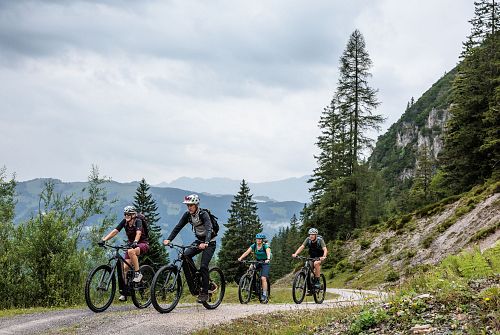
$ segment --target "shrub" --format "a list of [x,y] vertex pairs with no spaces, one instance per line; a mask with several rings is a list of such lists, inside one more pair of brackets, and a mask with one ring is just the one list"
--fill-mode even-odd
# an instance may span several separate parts
[[388,272],[385,278],[385,280],[389,282],[393,282],[399,280],[400,276],[399,275],[395,270],[391,268]]
[[359,243],[360,245],[361,250],[365,250],[369,248],[371,244],[371,241],[367,239],[361,239]]

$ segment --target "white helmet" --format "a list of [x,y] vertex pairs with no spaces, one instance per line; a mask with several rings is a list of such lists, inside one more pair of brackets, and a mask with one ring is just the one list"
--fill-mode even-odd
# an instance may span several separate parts
[[136,214],[136,209],[132,206],[129,205],[124,208],[124,214]]
[[310,228],[308,232],[309,235],[313,234],[317,235],[318,234],[318,230],[315,228]]
[[185,196],[183,203],[186,204],[193,204],[198,205],[200,203],[199,196],[196,194],[190,194],[192,195]]

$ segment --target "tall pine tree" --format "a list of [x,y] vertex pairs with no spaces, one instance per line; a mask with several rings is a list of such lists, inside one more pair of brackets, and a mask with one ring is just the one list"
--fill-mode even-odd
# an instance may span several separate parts
[[150,187],[143,177],[136,191],[134,198],[134,206],[138,212],[143,213],[148,222],[149,238],[149,250],[140,262],[150,265],[157,269],[161,265],[167,264],[169,261],[169,257],[168,253],[161,243],[161,228],[156,224],[160,219],[158,212],[157,213],[158,208],[156,203],[149,191]]
[[231,203],[231,207],[228,211],[230,215],[228,222],[225,226],[227,228],[221,240],[221,249],[218,256],[219,267],[224,271],[225,275],[228,280],[238,281],[241,274],[245,271],[245,267],[237,262],[238,257],[255,241],[255,234],[261,232],[263,227],[257,214],[257,206],[256,202],[252,200],[252,195],[247,183],[244,179],[240,185],[240,190]]
[[367,136],[366,131],[380,128],[380,124],[383,120],[382,116],[373,114],[374,109],[379,105],[376,96],[377,91],[369,86],[368,80],[371,76],[369,71],[372,65],[366,47],[364,39],[359,30],[355,30],[351,35],[346,48],[340,60],[340,75],[336,91],[329,107],[324,110],[319,123],[322,132],[317,143],[321,153],[316,157],[318,164],[310,181],[313,185],[310,190],[312,194],[311,204],[304,211],[305,226],[314,226],[321,229],[327,238],[335,238],[341,235],[345,235],[353,229],[360,226],[363,218],[370,217],[363,213],[362,200],[365,196],[361,191],[368,188],[364,183],[365,169],[359,169],[364,151],[371,146],[372,140]]

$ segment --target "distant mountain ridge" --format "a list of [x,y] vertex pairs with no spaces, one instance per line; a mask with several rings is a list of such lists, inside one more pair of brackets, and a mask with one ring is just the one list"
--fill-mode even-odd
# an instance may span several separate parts
[[[281,180],[268,182],[248,182],[251,192],[256,196],[265,196],[278,201],[296,201],[304,203],[309,202],[309,195],[308,191],[309,187],[307,181],[311,177],[308,175],[296,178],[289,178]],[[204,192],[212,194],[236,194],[239,189],[241,181],[228,178],[210,178],[206,179],[202,178],[181,177],[169,183],[165,182],[155,185],[158,187],[171,187],[200,192]]]
[[[218,237],[219,242],[225,230],[224,224],[228,221],[230,204],[235,196],[229,194],[223,195],[215,195],[199,192],[195,189],[186,190],[178,188],[151,186],[150,191],[158,206],[158,210],[161,219],[159,223],[164,237],[173,229],[186,209],[182,202],[185,195],[194,192],[200,193],[201,207],[210,209],[219,219],[221,230]],[[293,214],[299,216],[305,204],[297,201],[271,201],[264,196],[256,198],[259,216],[263,224],[265,233],[271,238],[280,228],[288,225]],[[18,182],[16,188],[16,209],[15,223],[22,222],[38,215],[39,196],[47,179],[35,179],[28,181]],[[112,181],[105,184],[109,199],[118,199],[117,203],[110,208],[111,212],[116,214],[118,219],[121,219],[123,207],[132,203],[139,182],[120,183]],[[87,182],[65,182],[55,179],[49,179],[55,183],[55,191],[64,195],[74,194],[78,196],[83,188],[87,186]],[[184,242],[190,242],[194,237],[189,227],[185,227],[180,234],[180,239]],[[91,225],[99,221],[98,217],[93,219],[87,224]]]

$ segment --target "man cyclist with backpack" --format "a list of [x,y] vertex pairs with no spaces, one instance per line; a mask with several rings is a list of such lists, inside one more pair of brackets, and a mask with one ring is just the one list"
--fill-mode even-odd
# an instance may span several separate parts
[[[149,245],[146,227],[146,223],[142,221],[140,217],[138,217],[136,209],[132,206],[126,206],[124,209],[124,219],[107,235],[97,244],[104,246],[104,243],[112,238],[116,235],[124,228],[127,236],[130,247],[125,254],[125,259],[131,261],[135,271],[133,281],[138,283],[142,280],[142,275],[139,271],[139,263],[138,256],[146,253],[149,249]],[[124,275],[128,272],[129,268],[125,262],[123,271]],[[120,301],[126,301],[126,296],[122,294],[119,298]]]
[[328,251],[325,243],[322,237],[318,235],[318,230],[315,228],[310,228],[308,232],[309,236],[304,241],[301,245],[292,256],[294,258],[303,251],[305,247],[309,247],[309,254],[311,258],[319,258],[319,260],[314,261],[312,265],[315,278],[314,279],[314,285],[316,289],[320,289],[320,282],[319,280],[321,272],[321,263],[326,259]]
[[257,268],[261,268],[262,295],[261,300],[266,302],[268,298],[267,295],[267,281],[269,277],[270,267],[271,251],[270,246],[266,243],[263,242],[266,237],[264,233],[259,233],[255,235],[256,243],[253,243],[237,260],[241,262],[245,258],[252,252],[253,252],[256,260],[264,261],[264,264],[257,264]]
[[213,226],[211,216],[209,211],[199,207],[200,200],[198,195],[193,194],[185,197],[183,203],[187,205],[187,210],[181,218],[167,239],[163,242],[166,246],[172,241],[186,224],[190,223],[196,238],[193,244],[196,244],[196,247],[186,249],[185,256],[192,257],[202,252],[200,271],[202,278],[202,286],[201,291],[196,302],[202,303],[208,301],[209,277],[209,263],[215,251],[216,247],[215,237],[217,232]]

